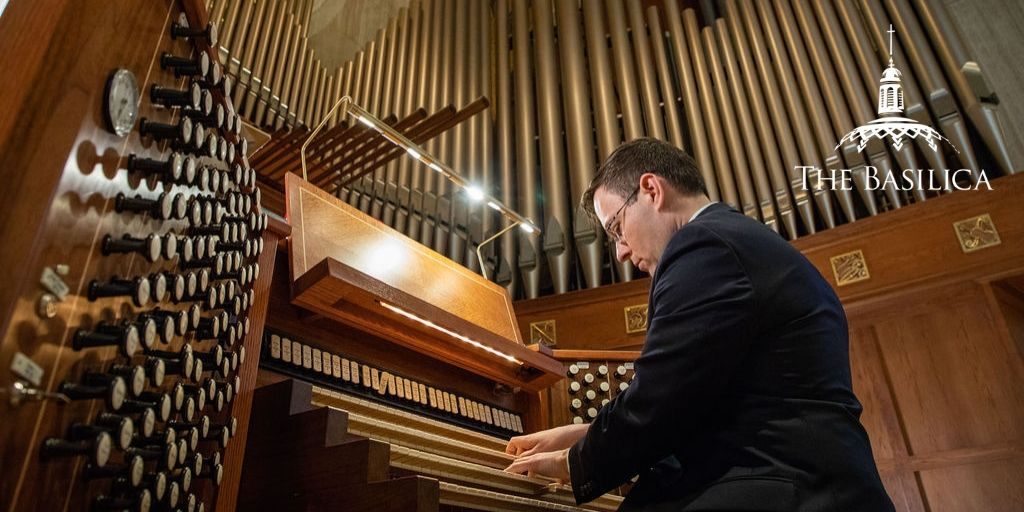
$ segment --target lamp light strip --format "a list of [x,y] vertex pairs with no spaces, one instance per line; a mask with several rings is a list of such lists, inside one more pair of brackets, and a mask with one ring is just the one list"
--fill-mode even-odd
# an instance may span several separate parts
[[382,123],[357,104],[349,102],[345,113],[354,117],[360,122],[370,127],[392,142],[401,147],[413,158],[442,174],[457,186],[467,190],[470,197],[475,200],[480,201],[486,200],[488,205],[501,213],[510,220],[518,223],[523,231],[532,234],[540,231],[529,219],[510,209],[472,185],[446,165],[427,153],[419,146],[390,126]]
[[407,318],[439,331],[449,336],[513,363],[518,364],[523,364],[516,358],[465,336],[461,335],[421,317],[397,307],[381,301],[380,305],[389,310]]

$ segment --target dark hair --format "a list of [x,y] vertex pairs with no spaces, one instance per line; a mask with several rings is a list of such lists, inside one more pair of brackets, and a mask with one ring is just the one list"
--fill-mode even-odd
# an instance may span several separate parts
[[707,190],[703,179],[693,158],[683,150],[674,146],[667,142],[652,138],[639,138],[623,144],[613,151],[599,168],[596,175],[581,199],[581,207],[596,222],[596,214],[594,210],[594,196],[597,189],[605,186],[608,191],[624,197],[630,196],[639,183],[639,178],[642,174],[650,172],[662,177],[680,191],[692,195],[702,194],[707,196]]

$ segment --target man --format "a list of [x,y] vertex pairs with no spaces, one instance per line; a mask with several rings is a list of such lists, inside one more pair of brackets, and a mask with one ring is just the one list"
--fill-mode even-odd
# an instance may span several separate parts
[[583,199],[583,206],[605,227],[621,261],[629,260],[653,276],[649,300],[649,330],[630,387],[601,409],[591,425],[571,425],[511,439],[506,450],[517,457],[506,471],[545,475],[571,482],[577,502],[584,503],[640,475],[620,510],[720,510],[874,512],[894,510],[877,473],[866,432],[858,421],[861,408],[851,389],[846,318],[836,295],[814,267],[777,234],[724,204],[710,202],[694,160],[681,150],[655,139],[638,139],[620,146],[601,167]]

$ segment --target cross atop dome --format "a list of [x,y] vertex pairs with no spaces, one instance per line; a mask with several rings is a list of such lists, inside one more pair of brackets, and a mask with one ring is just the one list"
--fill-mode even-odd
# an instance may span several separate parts
[[899,116],[903,113],[904,103],[904,99],[901,82],[901,72],[894,66],[893,55],[893,38],[894,30],[891,24],[887,32],[889,35],[889,65],[883,72],[880,80],[878,102],[878,114],[884,117]]

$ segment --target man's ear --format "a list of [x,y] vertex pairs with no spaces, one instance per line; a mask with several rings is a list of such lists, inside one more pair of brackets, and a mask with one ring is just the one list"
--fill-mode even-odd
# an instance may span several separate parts
[[644,173],[640,179],[640,193],[651,195],[653,201],[653,205],[656,211],[662,210],[666,205],[667,198],[666,193],[668,192],[667,183],[664,178],[653,173]]

